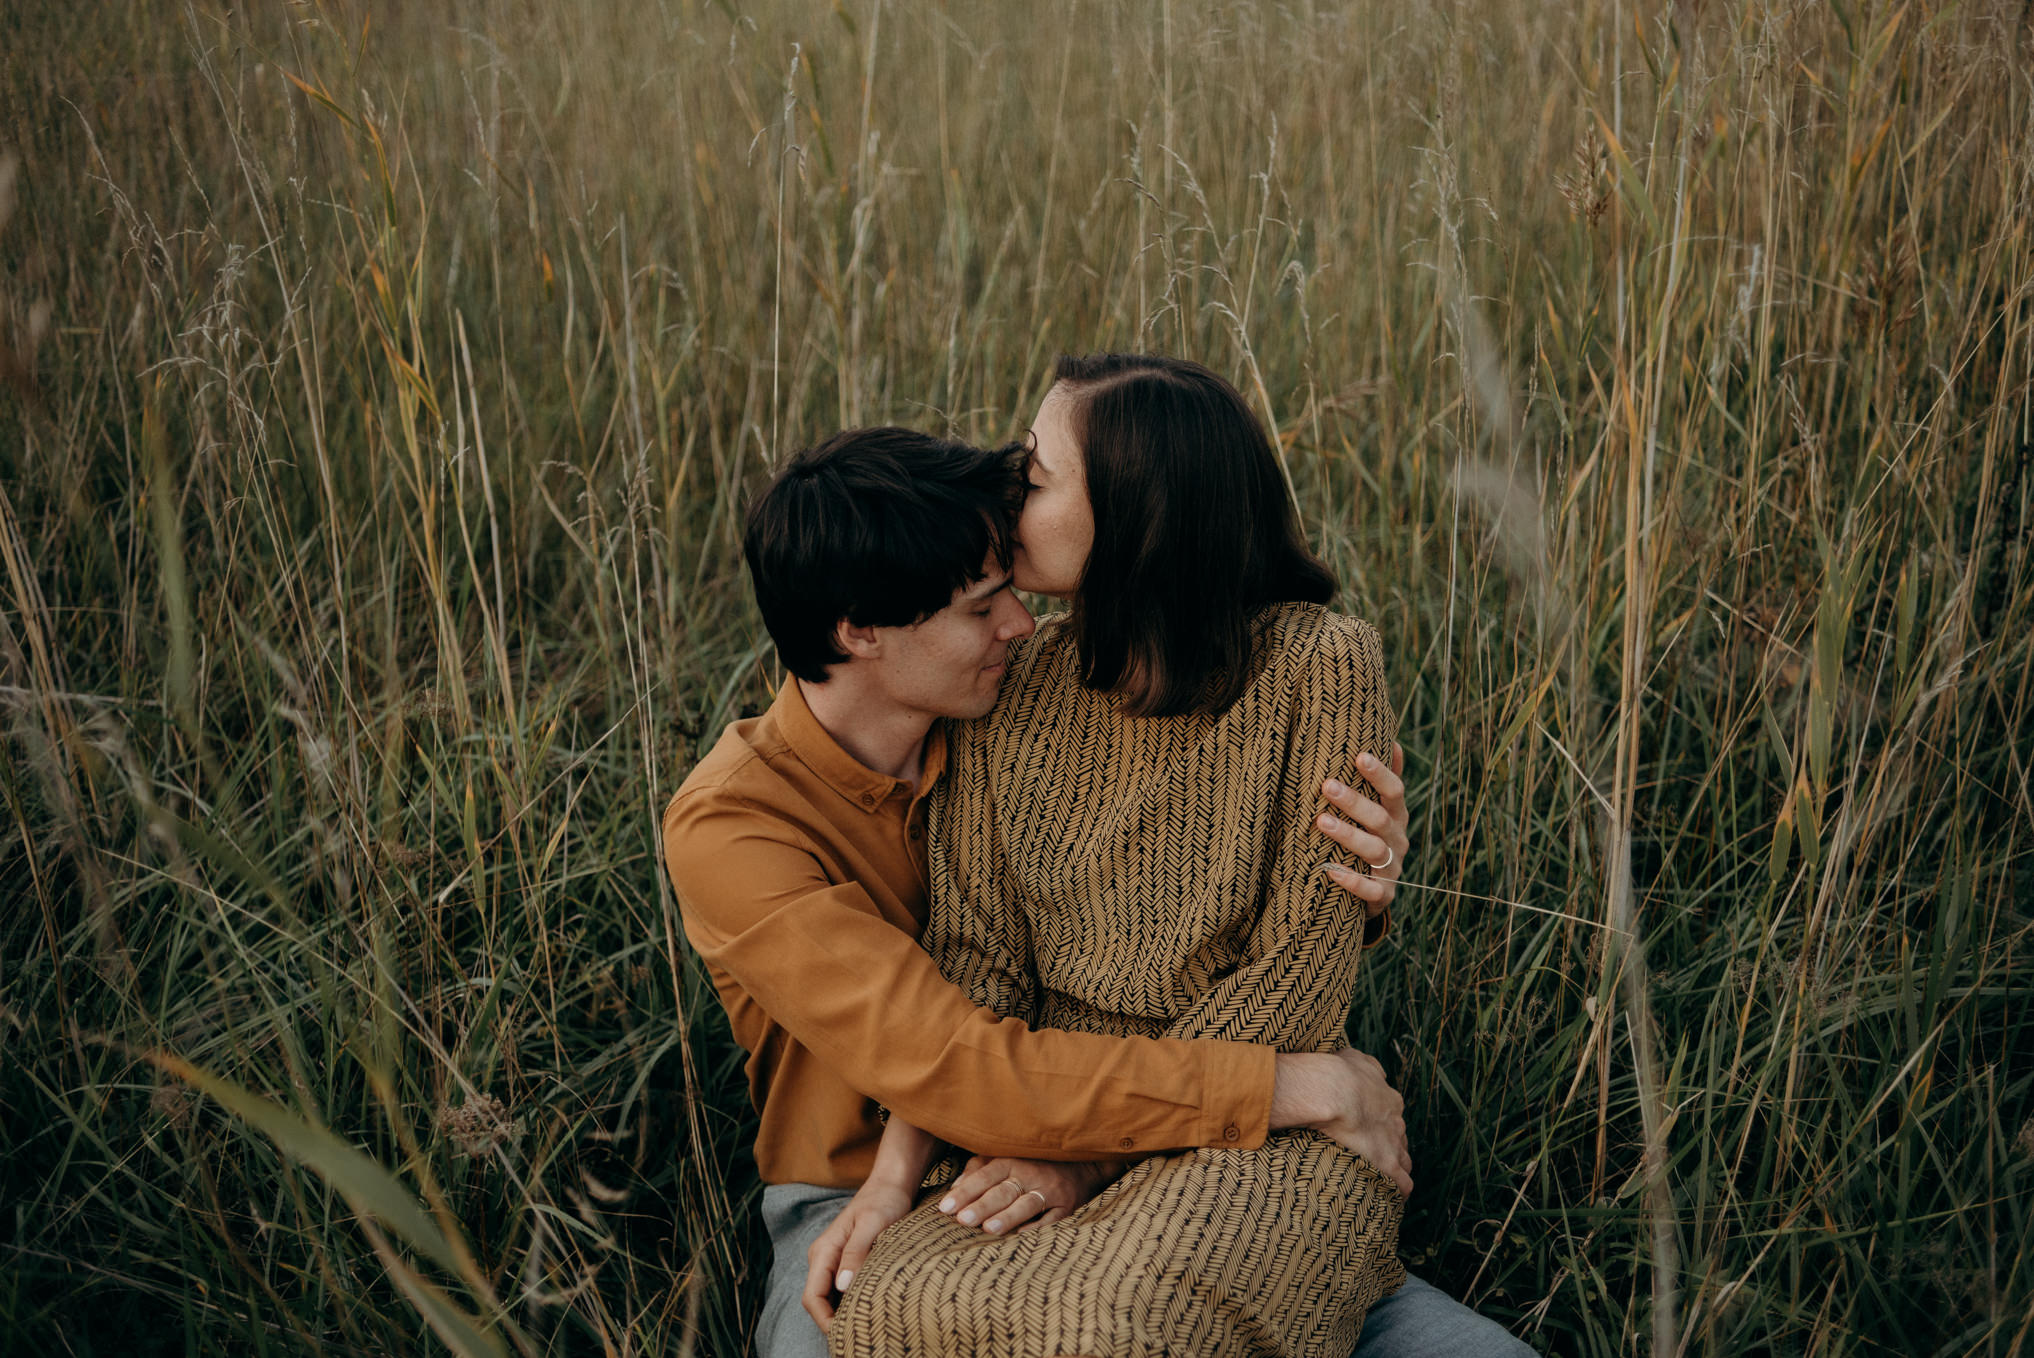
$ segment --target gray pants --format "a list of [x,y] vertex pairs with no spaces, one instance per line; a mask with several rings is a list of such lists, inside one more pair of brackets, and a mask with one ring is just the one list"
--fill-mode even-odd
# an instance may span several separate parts
[[[764,1220],[775,1251],[754,1349],[760,1358],[827,1358],[824,1336],[802,1307],[808,1248],[844,1208],[853,1190],[793,1184],[765,1186],[762,1202]],[[1503,1328],[1410,1274],[1406,1283],[1371,1309],[1351,1358],[1532,1358],[1534,1351]]]
[[755,1352],[759,1358],[827,1358],[826,1338],[801,1305],[808,1269],[807,1250],[847,1205],[854,1191],[801,1184],[765,1185],[761,1209],[774,1252],[761,1314],[757,1326]]

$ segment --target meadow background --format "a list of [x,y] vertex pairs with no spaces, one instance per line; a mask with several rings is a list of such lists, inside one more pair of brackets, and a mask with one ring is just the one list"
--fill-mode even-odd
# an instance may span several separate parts
[[842,425],[890,421],[992,441],[1023,430],[1058,352],[1137,347],[1195,356],[1233,377],[1273,424],[1311,535],[1386,641],[1410,768],[1414,842],[1391,945],[1372,956],[1350,1029],[1406,1090],[1419,1185],[1404,1232],[1408,1262],[1551,1354],[2034,1354],[2034,692],[2034,235],[2034,34],[2020,2],[1654,0],[931,3],[89,0],[0,8],[0,1239],[0,1349],[10,1353],[741,1353],[764,1253],[738,1059],[659,871],[657,812],[715,731],[765,703],[779,677],[738,568],[740,513],[776,458]]

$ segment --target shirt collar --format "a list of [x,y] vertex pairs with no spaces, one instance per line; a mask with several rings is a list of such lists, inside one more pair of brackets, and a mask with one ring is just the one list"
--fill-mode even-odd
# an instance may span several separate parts
[[[829,787],[846,800],[871,813],[896,790],[908,786],[900,780],[867,768],[844,749],[811,712],[796,677],[787,676],[770,710],[790,750]],[[917,792],[921,797],[944,773],[947,757],[946,723],[936,720],[928,737]]]

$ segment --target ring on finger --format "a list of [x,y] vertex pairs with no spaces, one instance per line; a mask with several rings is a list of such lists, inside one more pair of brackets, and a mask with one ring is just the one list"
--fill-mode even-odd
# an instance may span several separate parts
[[1386,848],[1386,857],[1382,861],[1369,864],[1374,870],[1381,870],[1391,865],[1395,858],[1395,851],[1387,843]]

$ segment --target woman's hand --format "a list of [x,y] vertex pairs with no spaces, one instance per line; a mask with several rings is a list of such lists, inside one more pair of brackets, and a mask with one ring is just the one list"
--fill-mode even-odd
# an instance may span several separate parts
[[860,1188],[832,1224],[808,1249],[808,1279],[801,1299],[804,1308],[825,1332],[835,1312],[835,1298],[845,1291],[882,1229],[911,1212],[916,1188],[872,1179]]
[[966,1225],[978,1225],[992,1235],[1057,1222],[1123,1173],[1128,1161],[1058,1163],[1004,1157],[988,1158],[973,1156],[940,1204],[940,1209]]
[[1339,863],[1329,863],[1326,869],[1332,880],[1364,901],[1367,915],[1373,918],[1381,914],[1391,901],[1409,849],[1408,822],[1402,778],[1404,755],[1402,747],[1394,741],[1390,768],[1368,752],[1358,755],[1358,769],[1377,791],[1379,800],[1373,801],[1332,778],[1323,784],[1322,794],[1341,815],[1321,813],[1316,827],[1349,854],[1371,866],[1367,876]]
[[885,1127],[869,1177],[836,1219],[808,1249],[808,1279],[800,1301],[824,1333],[835,1313],[834,1298],[846,1290],[882,1230],[912,1211],[918,1188],[942,1143],[931,1134],[893,1115]]

